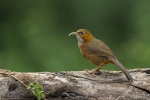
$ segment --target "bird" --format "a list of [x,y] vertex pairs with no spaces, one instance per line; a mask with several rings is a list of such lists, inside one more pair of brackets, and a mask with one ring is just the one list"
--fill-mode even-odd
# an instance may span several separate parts
[[128,71],[126,69],[118,60],[114,53],[112,51],[105,43],[98,39],[93,36],[88,30],[84,29],[80,29],[75,32],[70,33],[69,36],[75,35],[78,41],[78,46],[80,50],[81,53],[85,59],[97,66],[97,67],[90,72],[88,73],[93,74],[97,71],[100,71],[100,68],[105,65],[109,63],[115,64],[115,65],[119,67],[119,69],[123,71],[128,80],[128,81],[132,82],[133,81],[132,77]]

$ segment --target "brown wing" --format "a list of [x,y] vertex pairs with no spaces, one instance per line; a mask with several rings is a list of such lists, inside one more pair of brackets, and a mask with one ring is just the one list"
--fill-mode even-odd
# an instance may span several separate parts
[[114,54],[108,46],[103,42],[95,38],[94,37],[92,41],[91,39],[91,41],[87,43],[86,48],[87,53],[90,54],[94,54],[98,57],[103,57],[101,56],[105,57],[109,57],[107,58],[111,57],[116,58]]

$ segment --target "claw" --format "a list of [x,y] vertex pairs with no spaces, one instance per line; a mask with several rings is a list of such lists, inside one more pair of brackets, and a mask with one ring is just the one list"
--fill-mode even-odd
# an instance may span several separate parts
[[86,69],[84,71],[89,74],[95,77],[97,76],[92,72],[94,71],[90,71]]
[[101,75],[102,73],[100,69],[99,69],[96,71],[99,72]]

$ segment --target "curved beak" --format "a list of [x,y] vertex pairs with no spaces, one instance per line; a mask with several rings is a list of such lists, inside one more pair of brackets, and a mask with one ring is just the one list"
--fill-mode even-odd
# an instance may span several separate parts
[[79,34],[77,32],[73,32],[71,33],[67,36],[75,35]]

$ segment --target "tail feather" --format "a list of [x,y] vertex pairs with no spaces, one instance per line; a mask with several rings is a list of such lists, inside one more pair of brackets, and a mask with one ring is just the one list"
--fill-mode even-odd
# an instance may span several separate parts
[[120,70],[122,70],[126,76],[128,80],[132,82],[133,80],[131,75],[130,74],[125,68],[118,60],[114,58],[110,58],[110,60],[120,68]]

